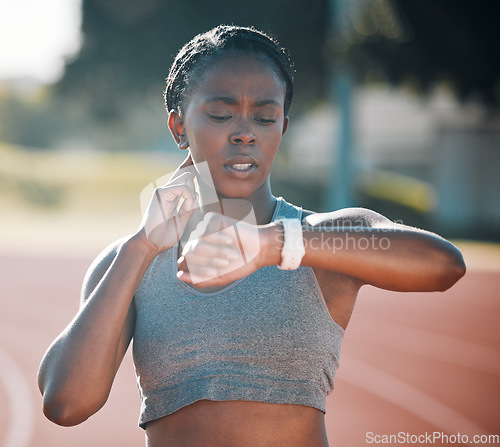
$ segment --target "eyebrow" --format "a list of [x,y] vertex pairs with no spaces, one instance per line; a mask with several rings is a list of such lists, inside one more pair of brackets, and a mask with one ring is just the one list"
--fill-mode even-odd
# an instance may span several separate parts
[[[206,98],[205,103],[221,102],[228,105],[237,105],[238,101],[236,98],[228,96],[213,96]],[[259,107],[263,107],[269,105],[277,106],[280,107],[281,105],[279,102],[273,99],[264,99],[255,101],[254,105]]]

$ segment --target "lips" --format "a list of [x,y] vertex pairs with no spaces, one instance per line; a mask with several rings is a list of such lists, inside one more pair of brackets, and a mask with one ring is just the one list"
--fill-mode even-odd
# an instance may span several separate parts
[[245,155],[237,155],[225,161],[224,167],[227,172],[234,177],[242,179],[247,177],[257,170],[258,166],[257,161],[253,157]]

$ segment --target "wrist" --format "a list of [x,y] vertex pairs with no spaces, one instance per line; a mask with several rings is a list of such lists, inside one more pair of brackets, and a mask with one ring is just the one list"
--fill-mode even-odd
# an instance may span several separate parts
[[130,246],[137,254],[143,256],[147,260],[152,261],[160,252],[159,247],[148,239],[143,228],[137,233],[130,237],[124,245]]
[[261,248],[263,255],[263,266],[272,265],[279,265],[281,261],[281,253],[284,243],[284,230],[283,225],[275,222],[262,226],[259,230],[261,233]]
[[297,218],[281,218],[276,222],[283,225],[284,240],[283,247],[281,251],[281,261],[278,267],[282,270],[296,270],[301,264],[305,253],[305,249],[303,235],[302,222]]

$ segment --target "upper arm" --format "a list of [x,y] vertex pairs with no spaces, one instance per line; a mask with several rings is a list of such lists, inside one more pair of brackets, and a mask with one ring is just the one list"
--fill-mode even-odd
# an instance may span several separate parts
[[320,213],[304,212],[303,221],[307,226],[318,229],[322,229],[332,231],[346,231],[358,229],[367,229],[391,231],[403,231],[409,234],[417,234],[431,236],[443,240],[440,236],[429,231],[410,226],[397,222],[392,221],[378,212],[369,209],[358,207],[346,208],[331,212]]
[[331,230],[348,230],[356,228],[374,228],[395,229],[408,228],[404,225],[393,222],[384,216],[372,210],[358,207],[354,208],[345,208],[331,212],[319,213],[315,213],[308,211],[304,213],[303,222],[307,225],[314,228],[321,228]]
[[[125,238],[115,242],[102,251],[100,255],[96,258],[90,266],[85,276],[82,286],[80,298],[80,309],[84,306],[102,279],[109,269],[115,259],[122,244],[125,240]],[[117,370],[127,350],[133,335],[135,323],[135,308],[132,300],[120,338],[117,356],[116,370]]]
[[[303,222],[309,231],[333,232],[336,237],[346,232],[344,252],[349,252],[349,246],[357,247],[361,250],[353,250],[355,262],[350,264],[349,273],[363,280],[363,284],[371,284],[385,289],[403,291],[426,291],[445,290],[455,283],[465,272],[465,265],[460,251],[450,242],[435,233],[394,222],[374,211],[363,208],[348,208],[328,213],[304,213]],[[354,242],[362,240],[365,248],[375,247],[375,242],[384,242],[386,248],[369,250],[369,256],[359,254],[363,249]],[[351,246],[348,241],[353,241]]]

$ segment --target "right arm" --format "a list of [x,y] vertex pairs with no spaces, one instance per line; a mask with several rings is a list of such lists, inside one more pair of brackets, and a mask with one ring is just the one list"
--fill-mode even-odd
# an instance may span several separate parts
[[114,378],[132,337],[135,318],[132,302],[135,291],[141,279],[155,255],[154,251],[137,235],[128,239],[119,246],[111,249],[96,261],[89,270],[84,283],[82,293],[84,301],[77,315],[49,347],[41,363],[38,378],[39,388],[43,395],[43,411],[47,418],[60,425],[69,426],[81,423],[101,408],[107,400]]
[[[181,175],[180,169],[190,166],[192,162],[189,155],[165,187],[156,189],[140,228],[136,234],[117,243],[96,259],[87,273],[82,290],[82,303],[76,316],[49,347],[42,360],[38,375],[39,388],[43,396],[43,411],[47,418],[60,425],[69,426],[83,422],[102,407],[108,398],[114,378],[126,352],[134,331],[135,319],[133,297],[144,274],[157,254],[172,247],[177,242],[194,210],[195,194],[191,171]],[[178,211],[177,206],[181,197],[185,200]]]

